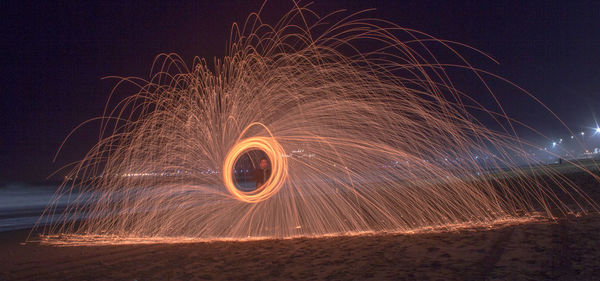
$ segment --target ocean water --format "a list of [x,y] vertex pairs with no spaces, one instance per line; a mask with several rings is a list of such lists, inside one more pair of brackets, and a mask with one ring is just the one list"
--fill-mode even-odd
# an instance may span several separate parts
[[[55,196],[59,185],[33,185],[21,183],[12,183],[8,184],[0,185],[0,232],[31,228],[39,222],[49,223],[58,222],[59,219],[64,219],[60,215],[65,209],[68,204],[72,203],[76,200],[85,200],[95,198],[103,195],[98,192],[94,193],[80,193],[74,192],[67,196]],[[130,187],[126,189],[127,195],[117,191],[113,191],[111,195],[112,200],[117,200],[125,196],[138,196],[148,198],[156,197],[158,194],[163,195],[169,195],[203,193],[202,189],[196,188],[192,185],[174,190],[168,187],[156,187],[152,188],[136,187]],[[376,175],[371,175],[371,177],[365,177],[360,179],[354,179],[353,184],[376,182],[382,180]],[[244,191],[251,191],[255,189],[254,182],[246,181],[238,182],[238,188]],[[55,216],[41,218],[44,210],[51,205]],[[338,184],[341,182],[349,183],[344,175],[341,175],[331,182],[331,184]],[[313,182],[310,179],[296,179],[303,183]],[[135,212],[146,211],[139,209],[133,210],[121,210],[125,212]],[[178,206],[161,206],[162,209],[176,208]],[[79,218],[87,218],[87,214],[82,213],[77,216]],[[102,216],[107,214],[94,214]]]
[[[45,185],[11,184],[0,185],[0,232],[31,228],[37,225],[60,222],[66,219],[61,215],[68,205],[77,204],[84,202],[92,202],[107,194],[97,191],[78,192],[74,191],[60,196],[55,196],[59,186]],[[119,200],[126,196],[130,198],[133,197],[151,198],[161,195],[179,195],[184,194],[203,193],[202,189],[198,189],[193,186],[182,188],[173,189],[167,185],[163,187],[130,187],[121,191],[112,191],[110,195],[110,200]],[[84,212],[76,215],[69,216],[69,219],[83,219],[88,218],[93,215]],[[118,212],[144,212],[149,210],[137,208],[135,209],[123,209]],[[44,212],[51,205],[53,215],[45,215]],[[161,206],[161,209],[177,208],[179,206]],[[109,213],[96,213],[92,216],[102,216],[109,215]]]
[[[44,210],[53,199],[56,191],[58,187],[50,185],[32,185],[17,183],[0,186],[0,231],[7,231],[30,228],[34,226],[42,214]],[[66,206],[68,199],[61,199],[56,202],[57,209]]]

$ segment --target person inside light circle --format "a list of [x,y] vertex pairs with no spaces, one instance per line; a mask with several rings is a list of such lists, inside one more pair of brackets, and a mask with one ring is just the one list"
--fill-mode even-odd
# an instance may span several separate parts
[[269,161],[266,157],[262,157],[261,159],[260,157],[258,169],[255,169],[253,173],[253,180],[255,181],[256,185],[256,189],[260,188],[269,178],[271,174],[271,170],[269,166]]

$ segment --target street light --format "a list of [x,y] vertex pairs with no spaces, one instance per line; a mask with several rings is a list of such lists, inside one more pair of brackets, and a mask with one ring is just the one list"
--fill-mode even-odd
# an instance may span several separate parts
[[595,131],[596,133],[600,133],[600,127],[597,127]]

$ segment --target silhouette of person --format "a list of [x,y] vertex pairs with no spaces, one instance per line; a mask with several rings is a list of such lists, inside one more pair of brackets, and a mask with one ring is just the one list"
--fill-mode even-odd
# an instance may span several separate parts
[[269,167],[269,162],[267,158],[266,157],[262,157],[259,161],[259,168],[253,171],[253,178],[256,184],[257,189],[263,185],[269,178],[270,177],[271,171]]

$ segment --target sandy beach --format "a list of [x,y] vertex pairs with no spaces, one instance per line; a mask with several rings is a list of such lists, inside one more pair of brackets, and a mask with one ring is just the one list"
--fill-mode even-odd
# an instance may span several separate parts
[[597,280],[600,273],[600,242],[597,238],[600,231],[600,214],[591,214],[579,217],[570,217],[554,222],[537,222],[485,230],[466,230],[438,233],[407,235],[375,235],[313,239],[270,240],[246,242],[213,242],[209,243],[60,247],[30,243],[22,244],[29,231],[17,231],[0,233],[3,253],[0,257],[0,280],[265,280],[287,280],[291,279],[312,280],[463,280]]
[[[466,228],[452,231],[411,234],[378,234],[321,238],[306,238],[236,242],[203,242],[172,244],[152,244],[62,247],[34,242],[24,243],[30,230],[0,231],[0,280],[579,280],[600,280],[600,213],[594,211],[583,215],[570,214],[554,221],[545,220],[487,228]],[[600,189],[597,182],[587,174],[564,172],[596,202],[600,202]],[[34,239],[39,233],[31,233]]]

